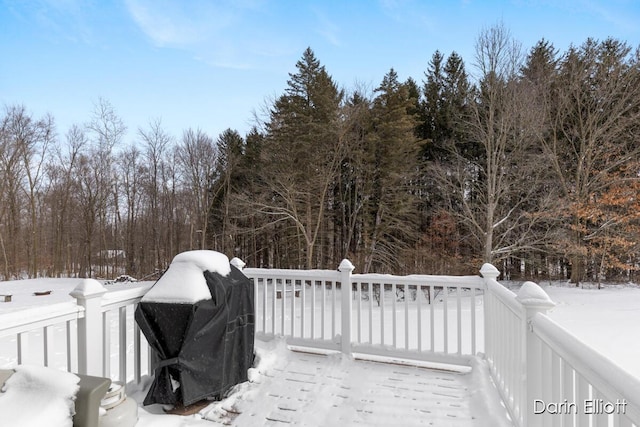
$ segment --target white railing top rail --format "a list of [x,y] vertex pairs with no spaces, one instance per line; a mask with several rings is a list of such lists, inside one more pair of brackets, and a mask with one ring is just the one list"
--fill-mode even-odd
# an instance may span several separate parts
[[512,312],[518,317],[522,318],[523,309],[522,305],[517,299],[517,294],[507,288],[501,284],[496,280],[492,278],[485,279],[486,290],[497,298]]
[[245,268],[241,271],[248,277],[275,278],[285,278],[300,279],[302,278],[310,280],[338,280],[340,272],[336,270],[303,270],[281,269],[248,268]]
[[78,305],[73,301],[69,301],[23,309],[21,310],[4,313],[1,315],[0,330],[0,337],[7,336],[30,331],[35,329],[53,325],[70,320],[74,320],[82,316],[84,312],[84,308]]
[[121,289],[113,290],[109,290],[103,295],[102,304],[103,311],[113,310],[117,308],[135,304],[138,302],[153,285],[153,282],[143,283]]
[[[423,285],[457,287],[472,287],[481,290],[484,286],[482,277],[478,276],[449,276],[427,275],[398,275],[371,273],[365,274],[351,274],[351,282],[370,283],[399,283],[411,285]],[[249,277],[272,278],[282,278],[316,280],[339,280],[340,274],[339,270],[303,270],[281,269],[249,268],[244,268],[243,273]]]
[[479,276],[448,276],[426,275],[407,275],[403,276],[386,274],[370,273],[365,274],[352,274],[351,278],[353,282],[369,283],[373,283],[377,284],[382,283],[388,284],[397,283],[412,285],[423,285],[457,287],[466,287],[480,289],[484,288],[483,279]]
[[636,423],[640,423],[640,380],[628,373],[608,358],[598,352],[544,314],[538,313],[531,320],[531,325],[535,334],[587,380],[591,384],[609,399],[613,401],[617,399],[623,399],[627,402],[626,415]]

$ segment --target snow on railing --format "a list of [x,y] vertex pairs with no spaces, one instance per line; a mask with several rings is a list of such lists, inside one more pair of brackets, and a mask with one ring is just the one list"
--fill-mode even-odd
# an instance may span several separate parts
[[[360,354],[471,365],[472,356],[484,354],[492,377],[515,426],[640,426],[640,382],[547,317],[546,313],[554,304],[543,290],[533,282],[526,282],[516,294],[497,282],[498,270],[490,264],[483,265],[480,276],[453,277],[420,275],[400,276],[372,274],[352,274],[354,266],[345,259],[336,270],[287,270],[246,268],[242,271],[254,282],[257,335],[284,335],[291,344],[352,354]],[[152,373],[151,353],[133,318],[136,305],[151,285],[108,291],[96,280],[86,279],[71,294],[77,301],[6,313],[0,316],[0,338],[15,337],[17,363],[36,363],[76,372],[108,377],[127,382]],[[232,263],[242,269],[243,263],[235,258]]]
[[279,335],[288,337],[291,343],[332,350],[340,350],[339,334],[341,330],[341,314],[342,298],[339,287],[341,288],[341,272],[329,270],[295,270],[273,269],[245,268],[242,272],[254,282],[254,300],[256,315],[256,331],[258,335]]
[[254,282],[256,313],[256,329],[259,334],[286,336],[290,344],[353,353],[466,364],[482,345],[479,330],[482,326],[480,296],[484,285],[481,276],[454,277],[421,275],[399,276],[375,274],[352,274],[354,266],[345,259],[336,270],[291,270],[246,268],[242,271]]
[[500,271],[490,264],[485,264],[480,271],[485,280],[486,291],[484,297],[484,340],[485,357],[488,362],[493,379],[510,413],[512,420],[523,420],[523,399],[522,372],[525,368],[523,356],[523,318],[522,307],[516,300],[516,294],[496,281]]
[[564,426],[621,427],[640,426],[640,380],[632,376],[549,318],[545,313],[555,305],[543,289],[533,282],[525,282],[516,294],[497,282],[498,270],[486,263],[480,271],[486,282],[485,301],[485,357],[490,368],[490,372],[511,417],[517,426],[529,427]]
[[[138,382],[143,374],[151,374],[152,356],[145,338],[134,319],[135,308],[142,297],[152,285],[147,285],[105,293],[101,303],[103,336],[103,376],[113,378],[117,376],[119,381],[125,383],[132,379]],[[112,371],[112,366],[117,369]]]
[[421,275],[399,276],[375,274],[356,274],[351,277],[355,300],[354,308],[354,352],[446,362],[468,364],[470,356],[475,355],[480,344],[479,329],[482,325],[480,297],[483,286],[482,278],[475,276],[441,276]]
[[44,365],[79,373],[106,377],[125,382],[132,380],[139,381],[142,375],[149,372],[149,354],[148,347],[133,318],[135,306],[151,285],[145,285],[108,292],[100,283],[92,279],[85,279],[69,294],[77,300],[5,313],[0,316],[0,338],[9,338],[11,343],[15,340],[15,359],[8,357],[19,364],[27,363]]
[[[30,363],[35,364],[42,364],[46,366],[55,365],[59,368],[71,371],[77,364],[76,352],[74,350],[76,343],[73,339],[77,318],[82,315],[84,310],[73,302],[63,302],[41,307],[27,309],[3,314],[0,318],[0,338],[10,343],[15,343],[15,348],[11,349],[3,346],[4,351],[13,353],[18,364]],[[15,359],[9,355],[5,355],[2,361]],[[63,336],[62,342],[58,337]],[[62,357],[56,356],[61,353]]]

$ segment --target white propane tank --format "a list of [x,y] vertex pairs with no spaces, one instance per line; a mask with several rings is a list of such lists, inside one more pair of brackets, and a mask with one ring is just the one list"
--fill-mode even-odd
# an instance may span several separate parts
[[99,421],[99,427],[134,427],[138,420],[138,407],[136,401],[130,398],[127,398],[124,385],[118,382],[113,382],[101,402],[102,411]]

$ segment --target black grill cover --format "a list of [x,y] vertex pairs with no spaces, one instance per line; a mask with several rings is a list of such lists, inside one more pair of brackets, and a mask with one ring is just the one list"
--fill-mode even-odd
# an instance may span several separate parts
[[248,370],[252,365],[254,357],[254,335],[255,329],[253,291],[253,282],[231,264],[231,272],[227,277],[207,270],[203,273],[212,298],[191,304],[159,302],[140,302],[135,313],[135,319],[150,345],[159,357],[159,362],[155,367],[155,378],[144,401],[144,405],[157,403],[190,405],[206,398],[219,398],[233,386],[247,380]]

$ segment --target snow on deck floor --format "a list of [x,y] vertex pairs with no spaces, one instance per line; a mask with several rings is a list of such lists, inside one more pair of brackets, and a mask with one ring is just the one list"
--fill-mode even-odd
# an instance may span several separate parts
[[[156,405],[142,409],[138,427],[163,425],[168,426],[213,425],[218,424],[240,426],[285,426],[289,425],[312,426],[504,426],[511,425],[488,378],[484,365],[479,361],[469,373],[350,359],[339,354],[327,356],[296,352],[287,349],[283,340],[266,343],[257,341],[260,360],[257,368],[250,373],[251,382],[242,384],[225,400],[213,403],[198,414],[186,417],[158,415],[162,410]],[[141,392],[132,394],[140,402],[145,396]]]

